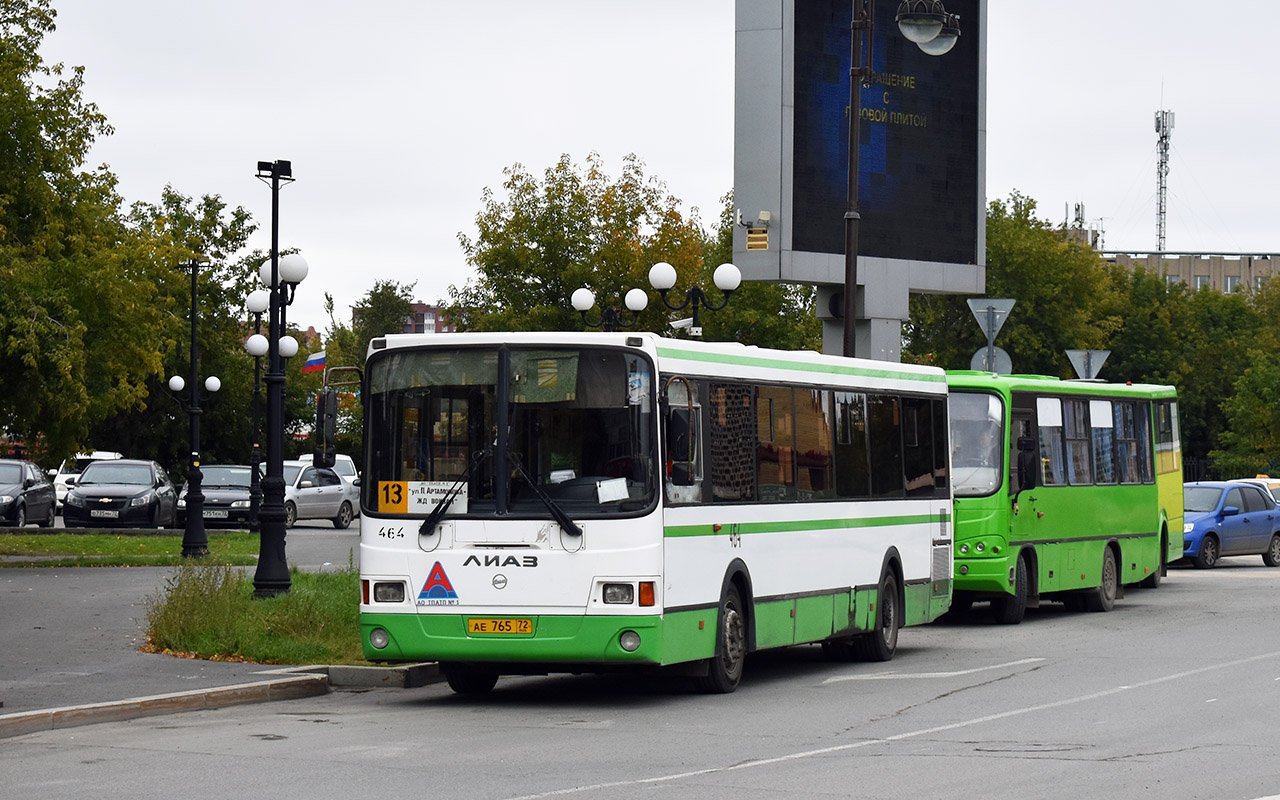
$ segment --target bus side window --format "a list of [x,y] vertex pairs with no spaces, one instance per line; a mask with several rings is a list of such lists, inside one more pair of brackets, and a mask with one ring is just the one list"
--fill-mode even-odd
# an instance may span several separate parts
[[683,377],[675,376],[666,381],[664,393],[665,411],[665,446],[662,452],[666,495],[672,503],[697,503],[702,501],[703,475],[700,434],[702,420],[696,384]]

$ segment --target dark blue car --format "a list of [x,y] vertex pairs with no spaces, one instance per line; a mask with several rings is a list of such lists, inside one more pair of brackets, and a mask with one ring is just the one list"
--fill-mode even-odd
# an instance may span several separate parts
[[1269,494],[1256,485],[1234,481],[1184,483],[1184,556],[1200,568],[1212,568],[1221,556],[1232,556],[1261,554],[1267,566],[1280,566],[1280,509]]

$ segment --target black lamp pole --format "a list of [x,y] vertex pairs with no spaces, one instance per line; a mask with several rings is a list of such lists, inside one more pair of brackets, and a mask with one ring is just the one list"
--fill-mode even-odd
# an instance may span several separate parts
[[283,426],[285,379],[283,361],[279,352],[280,339],[283,334],[285,298],[286,290],[280,280],[279,259],[279,192],[281,183],[292,182],[291,162],[278,160],[273,162],[258,162],[258,179],[269,179],[272,198],[270,293],[268,324],[268,364],[265,378],[267,398],[266,421],[266,476],[262,479],[263,503],[260,512],[260,555],[254,578],[255,597],[269,597],[288,592],[292,586],[285,554],[286,514],[284,503],[283,457]]
[[[262,462],[260,446],[261,429],[260,422],[261,387],[261,356],[254,356],[254,387],[252,405],[252,448],[250,460],[251,471],[250,482],[250,533],[260,535],[261,531],[259,513],[263,497],[261,486],[260,466]],[[253,312],[255,336],[261,333],[262,312]]]
[[199,421],[202,410],[199,403],[198,343],[197,334],[197,282],[200,260],[194,259],[180,267],[191,272],[189,401],[189,434],[190,456],[187,480],[186,505],[187,509],[181,555],[185,557],[201,557],[209,554],[207,535],[203,519],[202,473],[200,467]]
[[737,267],[731,264],[722,264],[713,272],[713,281],[723,294],[722,301],[717,305],[710,303],[708,296],[700,287],[694,286],[687,290],[684,301],[677,305],[667,297],[676,281],[676,273],[674,267],[665,262],[659,262],[650,269],[649,276],[650,284],[658,291],[665,306],[672,310],[679,311],[692,305],[692,318],[689,332],[691,336],[700,337],[703,333],[700,318],[700,309],[705,308],[710,311],[718,311],[726,307],[733,292],[741,285],[741,274]]

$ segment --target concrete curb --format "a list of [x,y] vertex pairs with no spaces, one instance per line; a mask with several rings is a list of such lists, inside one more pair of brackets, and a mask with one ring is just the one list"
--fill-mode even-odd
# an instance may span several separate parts
[[109,702],[0,715],[0,739],[44,731],[68,728],[104,722],[115,722],[191,711],[215,709],[235,705],[296,699],[326,694],[333,687],[366,688],[415,688],[444,680],[438,665],[433,663],[383,667],[313,665],[265,672],[275,676],[266,680],[215,688],[149,696]]

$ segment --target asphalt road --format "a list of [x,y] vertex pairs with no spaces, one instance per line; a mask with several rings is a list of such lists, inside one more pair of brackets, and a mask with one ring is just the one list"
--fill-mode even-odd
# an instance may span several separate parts
[[1110,614],[1068,612],[1055,604],[1031,612],[1020,626],[995,626],[981,613],[902,632],[897,659],[887,664],[829,663],[814,646],[752,656],[740,690],[720,697],[695,694],[685,680],[667,676],[558,676],[501,679],[493,694],[476,700],[454,696],[443,683],[411,690],[338,691],[321,697],[34,733],[0,743],[0,771],[6,796],[52,798],[229,797],[267,794],[330,797],[378,795],[473,798],[821,797],[1026,799],[1157,795],[1163,798],[1260,798],[1280,794],[1276,709],[1280,707],[1280,572],[1253,558],[1225,559],[1216,571],[1174,569],[1159,590],[1131,590]]

